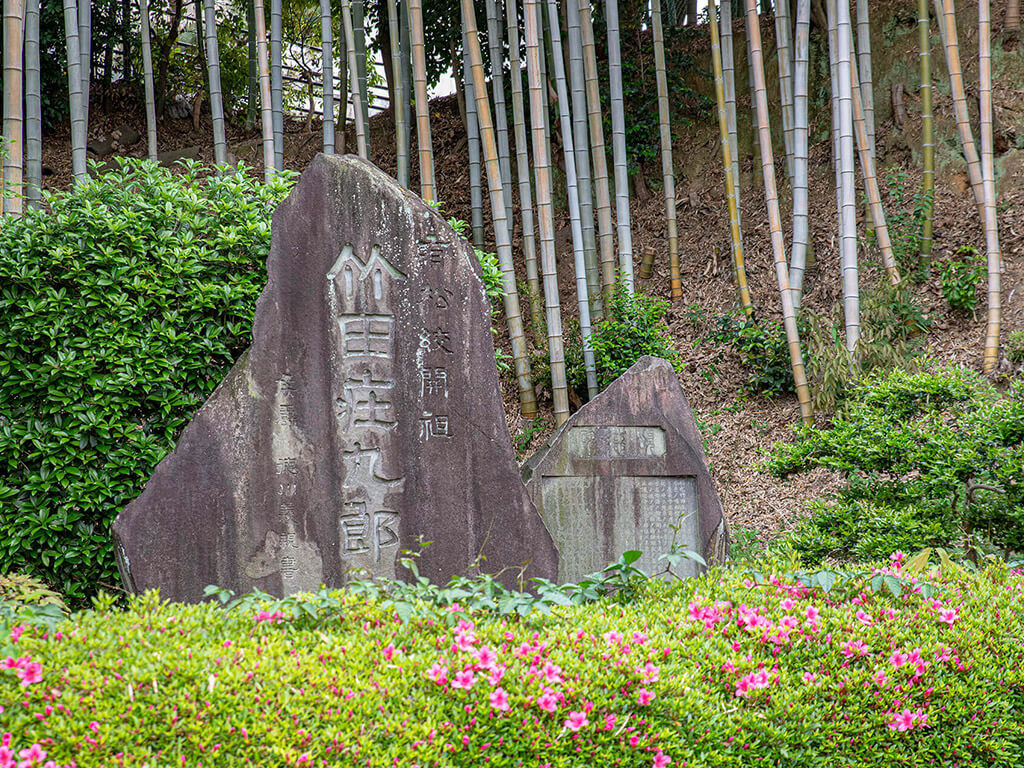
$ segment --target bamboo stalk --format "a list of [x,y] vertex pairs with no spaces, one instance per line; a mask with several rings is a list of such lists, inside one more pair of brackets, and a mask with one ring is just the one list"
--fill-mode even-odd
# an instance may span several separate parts
[[275,171],[275,142],[273,126],[271,82],[268,55],[268,43],[263,0],[254,0],[254,17],[256,34],[258,66],[260,85],[261,113],[261,127],[263,147],[264,175],[266,181],[271,180]]
[[404,86],[402,74],[401,33],[396,0],[387,0],[388,22],[392,68],[394,102],[391,106],[395,124],[396,146],[396,177],[402,186],[407,187],[409,174],[408,137],[408,118],[406,110],[407,101],[402,90]]
[[472,241],[475,247],[483,249],[485,237],[483,219],[482,181],[480,137],[476,103],[467,39],[463,29],[463,86],[465,95],[469,166]]
[[158,156],[155,93],[153,74],[150,25],[148,0],[139,0],[141,23],[141,51],[143,62],[143,69],[146,110],[147,136],[147,153],[150,160],[155,162]]
[[540,64],[542,48],[538,0],[524,0],[525,36],[531,111],[531,125],[533,137],[533,155],[536,187],[537,213],[541,247],[541,263],[543,276],[547,326],[549,359],[552,381],[552,392],[556,425],[560,425],[568,419],[569,411],[557,271],[554,242],[554,221],[551,197],[550,156],[544,121],[545,108]]
[[533,203],[533,197],[530,179],[530,165],[528,151],[528,139],[526,129],[517,5],[515,0],[506,0],[506,5],[513,114],[513,131],[516,149],[516,164],[519,190],[524,256],[529,296],[531,323],[535,339],[539,345],[543,343],[543,321]]
[[615,281],[615,249],[611,202],[600,96],[595,43],[590,0],[578,0],[580,13],[581,31],[587,98],[588,119],[593,167],[593,177],[598,227],[599,260],[605,301],[610,297]]
[[41,203],[42,167],[42,143],[41,132],[42,128],[39,29],[40,12],[40,0],[27,0],[25,12],[25,40],[24,55],[25,67],[26,165],[25,184],[26,198],[30,207],[37,208]]
[[930,28],[930,16],[928,0],[918,0],[918,23],[920,58],[923,170],[922,185],[922,192],[925,201],[924,218],[922,225],[919,258],[920,267],[926,274],[930,266],[933,240],[934,196],[934,140]]
[[85,181],[87,174],[87,132],[82,90],[81,57],[79,47],[79,32],[78,13],[76,0],[64,0],[64,13],[67,55],[67,70],[69,86],[69,108],[71,125],[72,171],[75,182]]
[[[723,73],[721,44],[715,19],[715,0],[709,0],[708,8],[712,58],[722,153],[727,202],[730,224],[731,250],[734,276],[739,302],[744,313],[748,318],[753,316],[753,309],[746,274],[738,208],[736,204],[738,197],[735,187],[732,152],[729,136]],[[724,0],[722,8],[729,4],[730,0]]]
[[[872,223],[882,256],[883,264],[892,284],[900,284],[901,278],[896,262],[884,212],[878,183],[874,157],[870,149],[866,115],[862,105],[862,92],[857,65],[852,59],[850,66],[854,125],[865,190],[870,207]],[[838,0],[842,4],[846,0]]]
[[876,157],[876,153],[873,80],[872,73],[872,62],[870,36],[870,20],[868,0],[856,0],[857,29],[856,42],[858,75],[860,80],[861,100],[865,123],[867,131],[867,143],[873,161]]
[[213,131],[215,164],[220,165],[227,163],[227,151],[220,72],[219,45],[217,37],[217,28],[215,0],[204,0],[205,31],[209,84],[209,92]]
[[404,149],[404,154],[407,159],[404,185],[408,187],[410,182],[411,148],[411,123],[413,112],[411,52],[410,16],[407,6],[409,0],[399,0],[400,4],[398,10],[400,41],[399,50],[401,61],[401,74],[403,106],[407,119],[404,132],[398,135],[399,147]]
[[763,167],[765,194],[777,279],[779,285],[783,319],[791,361],[795,386],[803,422],[808,425],[813,423],[813,413],[789,282],[775,174],[770,128],[756,0],[746,0],[747,35],[751,50],[751,71],[753,76],[758,117],[758,135]]
[[753,56],[750,40],[748,35],[746,39],[748,71],[748,85],[751,115],[752,137],[751,144],[752,166],[752,181],[755,186],[763,181],[761,174],[763,164],[760,153],[758,119],[757,109],[756,105],[757,101],[755,90],[755,78],[751,68]]
[[1004,18],[1004,30],[1009,33],[1017,33],[1020,28],[1020,4],[1019,0],[1007,0]]
[[806,266],[809,237],[808,128],[809,27],[810,13],[810,0],[797,0],[795,11],[796,23],[794,53],[793,112],[793,173],[792,182],[793,204],[792,215],[793,229],[790,268],[790,280],[795,311],[799,312],[802,301],[804,273]]
[[733,36],[732,0],[720,3],[720,48],[722,61],[725,104],[730,150],[737,223],[742,245],[742,237],[740,191],[740,175],[736,99]]
[[503,66],[503,46],[501,16],[495,5],[495,0],[485,0],[485,11],[487,23],[492,86],[494,106],[494,119],[500,168],[502,177],[502,187],[510,232],[514,230],[511,163],[510,147],[505,96]]
[[80,66],[83,119],[83,141],[87,143],[90,107],[90,100],[92,49],[91,0],[78,0],[78,23]]
[[428,202],[433,202],[436,198],[428,98],[427,90],[423,24],[421,0],[408,0],[408,4],[415,104],[420,177],[421,197]]
[[571,102],[577,186],[589,296],[596,316],[603,314],[602,299],[602,285],[597,250],[597,243],[594,216],[593,189],[589,157],[588,124],[581,24],[578,0],[568,0],[562,5],[567,17],[567,45],[571,93]]
[[320,0],[321,28],[321,63],[323,86],[323,116],[322,125],[324,154],[335,154],[334,96],[333,81],[333,24],[330,0]]
[[979,0],[978,10],[979,24],[979,97],[981,152],[981,163],[984,199],[984,223],[987,259],[987,315],[983,365],[983,370],[987,373],[994,371],[999,361],[1001,314],[1001,258],[1000,253],[994,177],[992,107],[991,44],[990,0]]
[[283,39],[282,16],[282,0],[270,0],[270,14],[271,18],[270,39],[270,55],[271,101],[275,152],[274,167],[279,171],[284,169],[283,89],[283,74],[282,61]]
[[[675,300],[682,298],[676,213],[675,178],[673,161],[668,90],[660,0],[652,0],[651,13],[658,100],[659,124],[663,180],[666,211],[666,221],[670,268],[671,297]],[[713,21],[709,25],[712,29],[716,26]],[[727,171],[731,176],[731,162]]]
[[634,289],[632,238],[630,220],[628,171],[625,138],[625,126],[618,15],[618,0],[605,0],[605,15],[607,34],[613,157],[615,184],[616,216],[619,256],[619,267],[623,284],[631,294]]
[[248,76],[246,94],[246,112],[245,127],[246,131],[251,131],[255,128],[256,102],[258,87],[258,68],[255,33],[253,0],[246,0],[246,21],[248,64]]
[[511,239],[505,209],[501,175],[494,130],[487,93],[477,28],[472,0],[461,0],[462,15],[468,48],[481,135],[483,144],[497,254],[503,278],[504,305],[511,343],[523,417],[533,417],[537,410],[531,375],[529,357],[524,333],[514,270]]
[[3,60],[4,90],[3,134],[8,143],[6,147],[8,151],[3,164],[3,187],[7,193],[1,202],[4,214],[20,217],[23,213],[23,134],[24,130],[23,109],[23,41],[24,5],[23,0],[3,0],[4,42]]
[[794,170],[794,152],[793,133],[794,113],[793,96],[794,98],[792,69],[793,65],[793,56],[790,38],[791,34],[791,21],[789,11],[789,0],[775,0],[775,20],[777,47],[777,63],[778,67],[784,144],[786,156],[787,176],[792,189]]
[[971,127],[960,59],[958,37],[955,14],[954,0],[935,0],[937,15],[950,82],[955,117],[962,150],[967,166],[968,178],[973,191],[980,218],[984,222],[984,196],[981,166]]
[[[585,374],[589,399],[595,397],[598,393],[594,355],[591,336],[591,323],[589,294],[576,171],[572,117],[568,109],[559,108],[567,184],[568,205],[570,216],[580,327],[583,351]],[[569,102],[567,82],[560,35],[557,5],[549,0],[547,4],[551,42],[551,51],[559,104],[566,106]]]
[[362,121],[364,132],[364,139],[366,146],[366,157],[370,158],[369,111],[369,94],[366,49],[365,12],[364,0],[350,0],[356,56],[356,68],[358,79],[358,107],[361,111]]
[[369,159],[366,129],[363,119],[361,84],[359,80],[355,39],[351,5],[350,0],[341,0],[342,17],[347,49],[350,90],[353,96],[353,108],[357,145],[357,155],[364,159]]

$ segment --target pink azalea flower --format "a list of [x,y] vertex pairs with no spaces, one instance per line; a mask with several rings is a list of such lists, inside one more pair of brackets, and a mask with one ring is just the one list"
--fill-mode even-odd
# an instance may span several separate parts
[[488,681],[491,686],[497,686],[502,679],[506,669],[505,665],[496,664],[489,670]]
[[640,672],[642,678],[647,682],[657,682],[660,677],[660,672],[659,668],[650,662],[647,662]]
[[497,654],[486,645],[479,649],[474,655],[477,666],[481,669],[492,669],[497,661]]
[[629,743],[631,747],[636,747],[639,743],[639,737],[635,735],[632,735],[629,740]]
[[809,672],[805,672],[802,677],[805,683],[810,684],[815,683],[817,679],[817,675],[813,673]]
[[551,685],[556,685],[562,683],[561,672],[561,667],[550,662],[546,662],[542,670],[542,673],[547,683]]
[[21,680],[21,684],[24,688],[31,684],[39,682],[42,678],[42,667],[40,662],[29,662],[23,669],[19,669],[16,674]]
[[898,651],[894,651],[889,660],[892,665],[897,668],[903,666],[909,659],[909,654],[903,653]]
[[887,685],[888,681],[887,675],[882,670],[878,670],[875,674],[873,679],[876,685],[883,688]]
[[456,672],[453,680],[451,684],[453,688],[460,688],[468,691],[473,687],[475,680],[475,676],[471,668],[467,668]]
[[905,709],[898,713],[893,713],[893,718],[888,724],[888,728],[893,731],[904,732],[910,730],[927,726],[927,716],[923,711],[919,710],[913,712],[908,709]]
[[861,609],[857,611],[856,616],[857,620],[866,626],[871,626],[874,622],[871,616]]
[[22,749],[19,753],[19,757],[26,761],[29,761],[29,766],[33,762],[41,762],[45,760],[47,755],[46,751],[42,749],[39,743],[35,743],[30,748]]
[[952,608],[940,610],[939,614],[938,621],[946,624],[951,627],[958,619],[958,611]]
[[645,688],[640,688],[638,692],[638,702],[640,706],[645,706],[655,699],[656,695],[651,691]]
[[556,695],[548,689],[545,689],[541,696],[537,699],[538,706],[543,710],[550,713],[555,712],[558,706],[558,700]]
[[610,731],[614,729],[617,719],[616,715],[612,714],[605,715],[605,723],[604,728],[606,731]]
[[20,624],[13,627],[10,633],[10,638],[12,643],[17,643],[20,637],[27,628],[27,625]]
[[427,678],[433,681],[440,686],[445,686],[448,682],[448,676],[447,678],[448,667],[443,665],[436,661],[426,673]]
[[500,711],[509,711],[510,707],[508,703],[508,694],[504,689],[499,687],[492,691],[489,696],[489,700],[491,707]]
[[589,721],[585,712],[579,711],[571,711],[564,724],[567,729],[571,731],[576,732],[580,730],[589,724]]
[[786,598],[780,602],[780,609],[784,611],[788,611],[793,609],[796,605],[795,601],[789,598]]
[[385,660],[390,661],[392,660],[395,650],[394,644],[390,644],[384,648],[382,652]]
[[659,749],[654,758],[653,768],[666,768],[672,761],[671,757],[665,754]]
[[0,747],[0,768],[15,768],[16,765],[15,760],[15,752],[6,746]]

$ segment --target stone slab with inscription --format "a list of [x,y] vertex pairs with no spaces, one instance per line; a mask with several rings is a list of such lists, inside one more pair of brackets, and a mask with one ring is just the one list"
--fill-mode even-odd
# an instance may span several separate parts
[[489,312],[473,251],[435,212],[372,165],[353,157],[318,156],[274,214],[267,286],[258,300],[251,345],[184,431],[174,451],[159,464],[140,497],[123,510],[114,523],[116,551],[124,582],[134,592],[159,587],[165,599],[200,600],[208,583],[240,591],[257,588],[279,595],[343,584],[353,573],[400,577],[399,552],[430,541],[418,559],[419,572],[438,582],[468,572],[473,562],[512,583],[523,566],[527,576],[554,578],[558,553],[520,478],[500,399]]
[[[618,559],[625,550],[641,550],[643,555],[636,565],[649,573],[662,571],[666,563],[657,556],[669,551],[673,543],[702,554],[708,562],[724,560],[729,540],[724,515],[707,467],[702,440],[686,398],[669,362],[645,356],[589,403],[576,412],[522,468],[528,488],[555,541],[560,557],[559,580],[576,581]],[[688,560],[673,570],[680,576],[696,575],[700,567]]]

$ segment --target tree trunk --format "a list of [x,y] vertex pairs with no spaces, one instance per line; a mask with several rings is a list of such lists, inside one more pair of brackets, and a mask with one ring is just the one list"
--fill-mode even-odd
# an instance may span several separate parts
[[531,375],[528,351],[524,333],[515,276],[510,232],[504,208],[504,197],[494,129],[491,117],[476,23],[472,0],[462,0],[461,5],[469,52],[479,122],[483,143],[497,253],[503,278],[504,305],[512,349],[523,417],[533,417],[537,410]]
[[779,287],[784,325],[786,332],[794,381],[803,422],[809,425],[813,423],[812,407],[789,284],[781,217],[778,201],[764,73],[759,24],[755,0],[746,0],[747,33],[752,54],[750,68],[753,76],[758,117],[758,135],[763,167],[765,194],[777,279]]
[[42,143],[41,134],[42,126],[41,103],[39,12],[40,8],[40,0],[28,0],[26,5],[25,20],[25,48],[24,52],[25,80],[26,140],[26,196],[29,206],[36,208],[41,204],[42,166]]
[[483,212],[480,135],[475,93],[467,37],[463,29],[463,77],[466,105],[466,123],[468,144],[470,191],[472,242],[476,248],[483,249],[485,237],[483,218]]
[[23,89],[23,28],[25,7],[22,0],[3,0],[4,44],[3,59],[4,87],[3,136],[7,141],[8,154],[4,157],[3,172],[3,188],[5,192],[2,203],[4,213],[18,217],[23,213]]
[[[734,275],[740,305],[745,315],[749,318],[753,316],[753,311],[746,274],[737,200],[738,196],[735,186],[734,161],[729,133],[722,61],[722,50],[718,26],[715,21],[715,0],[709,0],[708,10],[713,70],[715,78],[715,86],[726,193],[728,211],[729,215],[732,258]],[[724,0],[722,7],[723,19],[727,18],[724,10],[731,0]]]
[[284,170],[284,135],[283,112],[283,70],[282,63],[283,41],[282,14],[282,0],[270,0],[271,7],[270,48],[271,99],[274,145],[275,149],[274,166],[278,171]]
[[543,343],[543,325],[532,190],[530,179],[530,167],[525,119],[525,108],[522,84],[522,69],[520,55],[520,43],[516,0],[506,0],[506,8],[509,49],[511,88],[513,115],[513,130],[517,159],[516,163],[521,214],[524,258],[529,296],[531,323],[535,340],[540,347]]
[[619,35],[617,0],[606,0],[605,7],[609,68],[610,102],[613,145],[613,158],[615,174],[616,218],[619,252],[619,266],[622,282],[631,294],[634,288],[632,239],[630,221],[628,166],[625,138],[625,123]]
[[979,24],[979,93],[981,148],[981,163],[984,198],[984,225],[986,244],[988,277],[987,286],[988,307],[984,349],[983,370],[987,373],[994,371],[999,361],[1001,313],[1001,261],[999,244],[993,157],[992,92],[991,59],[991,28],[989,0],[979,0],[978,10]]
[[221,84],[215,0],[204,0],[206,49],[209,77],[210,104],[213,128],[215,163],[221,165],[227,163],[227,150]]
[[[566,176],[566,182],[573,250],[580,326],[588,394],[590,400],[597,395],[596,371],[591,336],[591,327],[589,290],[580,213],[580,205],[576,172],[572,116],[568,108],[559,108]],[[569,97],[560,35],[557,5],[551,0],[547,1],[549,25],[551,32],[551,49],[559,105],[569,105]]]
[[607,160],[595,43],[590,0],[579,0],[581,31],[587,98],[587,108],[596,203],[600,257],[601,277],[605,301],[610,297],[615,281],[615,247]]
[[[670,121],[669,101],[660,0],[652,0],[651,13],[658,100],[659,125],[664,193],[666,209],[666,222],[670,269],[671,296],[674,301],[682,298],[676,213],[675,182]],[[713,19],[709,27],[715,27]],[[731,173],[731,161],[727,172]]]
[[930,16],[928,0],[918,0],[918,23],[920,59],[923,171],[922,182],[922,194],[924,201],[924,218],[922,224],[919,257],[920,268],[926,275],[930,269],[933,235],[934,193],[934,145],[930,29]]
[[263,0],[254,0],[254,16],[260,86],[261,116],[261,123],[265,180],[270,181],[275,171],[275,162],[276,156],[273,125],[272,93],[268,52],[268,45]]
[[808,101],[810,0],[796,0],[796,26],[794,54],[793,111],[793,171],[792,182],[793,204],[793,230],[790,269],[790,281],[795,311],[799,312],[802,301],[803,278],[806,265],[809,240],[808,137]]
[[[410,34],[417,127],[421,196],[426,202],[433,202],[436,198],[431,135],[426,77],[423,24],[421,0],[409,0]],[[478,102],[481,96],[477,95]]]
[[352,11],[350,0],[341,0],[341,8],[348,60],[348,64],[350,88],[353,98],[353,108],[357,147],[357,154],[364,159],[369,159],[366,127],[364,120],[362,89],[362,84],[359,79],[357,56],[358,48],[356,44]]
[[143,62],[143,69],[147,134],[147,155],[150,160],[156,162],[158,154],[155,93],[154,89],[152,56],[150,34],[150,21],[148,0],[139,0],[140,6],[141,30],[141,51]]
[[403,91],[404,79],[401,75],[402,71],[400,29],[396,0],[387,0],[388,22],[391,63],[393,99],[391,105],[395,124],[396,144],[396,175],[401,185],[407,188],[409,173],[407,98]]
[[77,17],[77,0],[64,0],[64,12],[69,90],[69,107],[71,127],[72,161],[73,177],[76,182],[85,181],[87,176],[87,136],[82,92],[81,59],[79,48],[79,27]]
[[495,6],[494,0],[486,0],[485,7],[494,107],[494,118],[499,164],[508,225],[510,233],[514,231],[514,210],[512,196],[512,182],[509,139],[505,98],[504,92],[502,18]]
[[[333,24],[330,0],[320,0],[321,26],[321,49],[323,100],[323,114],[322,125],[324,154],[335,154],[334,94],[333,79]],[[390,2],[393,9],[393,0]]]

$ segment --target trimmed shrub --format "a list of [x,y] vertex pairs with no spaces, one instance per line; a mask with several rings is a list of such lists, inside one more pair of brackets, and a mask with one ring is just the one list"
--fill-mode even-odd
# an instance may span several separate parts
[[0,649],[0,727],[11,751],[33,750],[60,765],[317,766],[626,766],[640,768],[675,766],[1019,766],[1024,743],[1024,573],[997,564],[972,574],[946,561],[940,572],[916,557],[867,572],[772,575],[736,569],[678,583],[642,582],[630,602],[612,599],[518,616],[422,602],[405,622],[387,600],[354,592],[327,592],[271,602],[243,598],[227,610],[214,603],[189,606],[162,604],[154,593],[130,599],[127,611],[110,610],[109,601],[62,624],[1,629],[8,646]]
[[290,187],[290,174],[265,186],[241,171],[206,177],[195,164],[175,173],[143,161],[127,161],[122,167],[48,198],[48,210],[31,210],[23,220],[9,220],[0,225],[0,572],[20,571],[40,577],[77,605],[99,588],[119,583],[108,529],[115,515],[135,496],[198,408],[249,343],[255,301],[265,282],[265,259],[269,248],[271,212]]
[[[775,474],[783,476],[820,466],[843,473],[849,482],[838,495],[839,507],[853,518],[834,528],[844,513],[826,512],[824,518],[804,524],[803,532],[829,529],[838,549],[830,554],[882,555],[913,543],[915,547],[927,544],[964,544],[973,550],[986,543],[1019,552],[1024,550],[1024,421],[1024,383],[1018,382],[1003,396],[982,378],[964,368],[934,368],[913,373],[900,370],[870,377],[854,388],[829,427],[798,427],[796,442],[777,445],[767,467]],[[824,553],[822,541],[816,544],[807,536],[798,536],[796,543],[815,560]],[[869,546],[860,539],[870,533],[873,541]],[[891,535],[902,526],[901,536]]]

